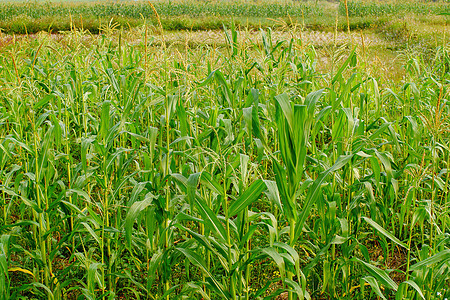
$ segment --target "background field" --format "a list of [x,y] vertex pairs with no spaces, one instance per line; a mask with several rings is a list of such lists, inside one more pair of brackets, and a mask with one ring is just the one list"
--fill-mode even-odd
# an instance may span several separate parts
[[[287,25],[302,24],[305,28],[322,30],[333,31],[337,23],[338,30],[347,30],[345,6],[343,2],[313,1],[247,2],[223,1],[216,2],[206,1],[175,1],[161,2],[152,2],[159,15],[164,30],[198,30],[221,29],[223,23],[229,25],[233,22],[240,27],[253,28],[280,26],[280,22]],[[14,3],[0,3],[0,27],[4,33],[34,33],[44,30],[56,33],[62,30],[70,30],[71,26],[85,29],[93,33],[98,33],[99,29],[112,21],[125,28],[134,27],[144,24],[158,25],[154,11],[146,1],[84,2],[54,2],[31,1],[20,4]],[[379,3],[358,1],[350,1],[348,5],[351,29],[372,29],[389,27],[393,21],[402,21],[406,17],[412,17],[422,24],[447,25],[449,21],[450,5],[445,2],[421,2],[413,1],[383,2]]]
[[446,299],[450,297],[450,172],[449,89],[450,85],[449,2],[382,2],[352,1],[345,3],[310,1],[306,2],[151,2],[93,2],[0,4],[0,236],[0,299],[415,299]]

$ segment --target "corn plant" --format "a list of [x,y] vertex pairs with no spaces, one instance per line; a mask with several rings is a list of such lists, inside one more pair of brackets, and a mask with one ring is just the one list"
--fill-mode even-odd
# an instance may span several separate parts
[[[155,41],[147,25],[126,32],[110,23],[98,37],[76,29],[55,38],[44,33],[0,48],[0,288],[0,299],[113,299],[117,298],[176,299],[318,299],[322,298],[443,299],[449,295],[449,171],[448,99],[449,61],[447,45],[443,45],[430,54],[407,50],[400,54],[406,74],[401,82],[386,81],[372,72],[361,61],[361,49],[355,44],[332,49],[332,68],[318,72],[320,51],[296,38],[277,40],[275,30],[261,31],[259,41],[242,39],[235,23],[224,29],[225,45],[192,47]],[[84,8],[98,13],[133,13],[129,6],[150,9],[142,4],[93,4]],[[229,3],[222,14],[238,14],[255,6]],[[196,16],[204,13],[192,3],[174,5],[174,14],[192,8]],[[283,12],[279,6],[267,7],[276,17]],[[208,3],[201,9],[223,9]],[[155,8],[164,12],[164,4]]]

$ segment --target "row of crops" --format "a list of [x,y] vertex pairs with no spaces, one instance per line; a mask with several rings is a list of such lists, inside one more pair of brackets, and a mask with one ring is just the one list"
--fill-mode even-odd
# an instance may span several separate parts
[[151,1],[80,2],[68,3],[63,1],[57,2],[30,1],[24,2],[0,3],[0,31],[9,34],[28,34],[42,31],[53,32],[63,32],[71,30],[73,27],[82,28],[92,33],[99,33],[106,24],[116,23],[123,28],[137,27],[148,23],[158,27],[160,23],[165,30],[215,30],[222,29],[222,24],[229,26],[233,23],[237,26],[251,29],[289,26],[294,27],[300,24],[302,28],[331,31],[337,27],[338,30],[355,29],[373,29],[377,28],[381,31],[388,30],[393,21],[405,22],[405,17],[417,19],[426,26],[446,25],[448,21],[446,16],[450,13],[450,6],[448,2],[421,2],[413,1],[381,2],[349,1],[347,6],[350,20],[346,22],[347,11],[343,0],[339,4],[327,1],[281,1],[253,2],[219,1],[194,1]]
[[[318,15],[322,14],[322,9],[317,7],[310,3],[295,2],[293,3],[270,2],[266,3],[242,2],[225,2],[221,1],[207,2],[198,1],[176,2],[157,1],[151,3],[161,16],[190,16],[194,17],[203,16],[238,16],[279,18],[277,17]],[[0,4],[0,20],[4,20],[22,15],[34,18],[38,18],[52,16],[76,16],[81,15],[87,17],[106,17],[117,16],[128,17],[137,19],[154,17],[154,12],[148,2],[140,2],[136,3],[130,2],[92,3],[83,3],[77,4],[29,2],[25,4]]]
[[269,299],[279,296],[285,299],[443,299],[450,295],[450,179],[449,118],[449,51],[445,46],[436,49],[432,60],[419,54],[404,56],[405,78],[400,82],[386,82],[372,73],[358,49],[334,48],[331,58],[334,66],[328,72],[317,72],[317,52],[296,39],[273,42],[270,31],[261,33],[261,45],[239,42],[236,30],[227,31],[228,48],[178,49],[152,45],[144,30],[138,44],[114,33],[88,38],[74,31],[58,40],[47,34],[14,42],[0,50],[0,299]]
[[[276,18],[289,16],[301,17],[323,16],[325,7],[331,6],[327,4],[310,2],[291,1],[279,2],[263,2],[209,1],[205,2],[201,1],[156,1],[152,3],[160,15],[169,17],[178,16],[189,16],[193,17],[204,16],[235,16]],[[72,3],[68,4],[63,2],[48,3],[38,2],[28,2],[26,3],[6,3],[0,4],[0,20],[7,20],[19,16],[25,16],[36,19],[44,17],[59,16],[76,16],[81,15],[85,17],[106,17],[119,16],[137,19],[154,17],[154,11],[147,2],[126,2]],[[355,1],[348,1],[348,7],[349,15],[362,17],[367,16],[380,16],[401,14],[437,15],[450,13],[450,5],[446,3],[430,3],[406,1],[400,1],[392,3]],[[346,15],[344,2],[340,0],[339,13],[344,16]]]
[[[348,12],[350,17],[382,16],[387,15],[394,15],[398,14],[405,15],[409,14],[428,15],[450,15],[450,5],[447,1],[439,3],[405,1],[387,2],[382,2],[348,1],[347,6]],[[340,14],[345,15],[346,11],[345,5],[342,0],[339,5],[339,10]]]

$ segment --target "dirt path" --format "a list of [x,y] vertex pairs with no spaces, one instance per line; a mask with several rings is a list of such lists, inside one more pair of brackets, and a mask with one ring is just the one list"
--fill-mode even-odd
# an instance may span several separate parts
[[[365,47],[386,46],[386,42],[375,34],[371,33],[359,34],[355,33],[349,34],[341,32],[336,32],[304,31],[296,28],[285,31],[274,31],[271,33],[272,41],[274,45],[279,41],[288,41],[292,38],[296,40],[301,40],[302,45],[312,45],[316,47],[322,47],[347,44],[364,45]],[[167,32],[163,35],[154,35],[153,37],[156,41],[160,42],[164,39],[166,43],[173,44],[173,43],[185,45],[187,43],[190,45],[203,45],[220,46],[226,44],[226,37],[223,31],[197,31],[193,32],[183,31],[178,32]],[[262,44],[262,36],[261,31],[254,30],[252,31],[238,31],[238,39],[239,43],[245,42],[252,44]],[[267,30],[265,35],[268,35]]]

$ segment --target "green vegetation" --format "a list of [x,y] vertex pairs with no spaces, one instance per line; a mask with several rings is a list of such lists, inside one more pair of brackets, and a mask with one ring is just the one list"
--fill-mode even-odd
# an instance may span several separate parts
[[[354,16],[364,17],[371,16],[396,15],[408,15],[412,14],[427,15],[444,15],[450,13],[450,6],[447,1],[443,3],[422,2],[412,1],[382,2],[352,1],[348,1],[348,8],[349,16],[353,17]],[[339,8],[340,14],[346,14],[344,2],[340,2]]]
[[[321,15],[321,9],[317,10],[311,3],[288,3],[274,2],[270,3],[228,2],[200,2],[196,1],[184,2],[151,2],[161,16],[181,16],[185,15],[193,17],[206,16],[225,16],[266,17],[272,18],[301,15]],[[14,16],[25,15],[33,18],[37,18],[49,16],[64,16],[75,15],[101,17],[124,16],[138,19],[153,17],[154,13],[148,2],[136,2],[84,3],[77,4],[71,3],[50,3],[31,2],[23,4],[2,4],[2,19]]]
[[[102,25],[99,36],[74,27],[58,35],[42,32],[26,38],[0,34],[0,299],[395,299],[445,299],[450,297],[450,104],[450,48],[444,36],[414,28],[420,17],[407,14],[406,18],[388,23],[379,36],[334,32],[331,39],[314,48],[303,25],[285,24],[278,30],[237,31],[234,25],[209,42],[195,42],[188,31],[179,37],[157,25],[144,24],[126,31],[113,22]],[[447,17],[437,16],[437,27]]]
[[[43,30],[49,30],[56,32],[63,30],[70,30],[72,24],[80,28],[88,29],[91,33],[97,33],[102,24],[108,24],[111,19],[125,28],[132,27],[149,22],[154,25],[158,25],[154,10],[147,2],[76,3],[51,3],[29,2],[24,4],[0,4],[0,27],[6,33],[33,33]],[[323,8],[310,3],[294,2],[243,3],[237,2],[167,1],[160,1],[151,3],[161,17],[163,27],[167,30],[192,29],[196,30],[221,29],[223,23],[230,24],[233,19],[235,23],[256,27],[263,25],[272,25],[277,24],[272,19],[281,18],[287,20],[291,19],[298,20],[304,17],[312,19],[323,16]]]
[[[334,31],[338,11],[338,30],[347,30],[346,14],[344,4],[325,1],[271,1],[267,2],[205,1],[151,1],[160,16],[162,25],[165,30],[210,30],[221,29],[223,24],[230,26],[233,21],[236,26],[249,28],[272,27],[280,26],[280,22],[289,25],[302,24],[305,28],[330,31]],[[112,21],[124,28],[136,27],[145,24],[159,25],[153,9],[147,1],[133,2],[110,2],[106,3],[88,2],[50,2],[30,1],[25,3],[0,3],[0,28],[4,33],[15,34],[35,33],[42,31],[58,32],[71,30],[74,26],[96,33]],[[350,29],[365,29],[384,28],[385,24],[395,20],[400,20],[406,16],[427,17],[420,20],[427,25],[429,18],[442,24],[448,24],[449,18],[444,16],[450,14],[450,4],[446,2],[437,2],[417,3],[413,1],[403,1],[384,4],[376,2],[349,1]]]

